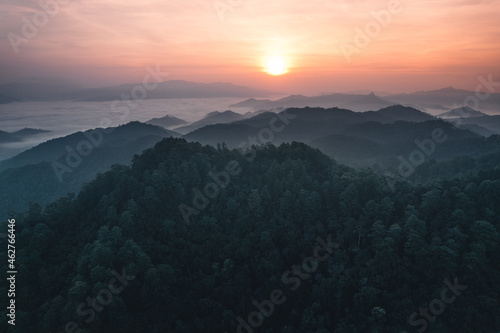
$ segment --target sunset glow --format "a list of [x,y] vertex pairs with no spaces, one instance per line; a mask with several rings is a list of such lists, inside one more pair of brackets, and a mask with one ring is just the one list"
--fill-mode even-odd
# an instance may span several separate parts
[[[445,0],[441,1],[356,0],[315,0],[307,2],[296,0],[277,0],[272,2],[261,0],[230,1],[216,10],[212,1],[174,1],[152,0],[136,2],[126,2],[115,0],[94,0],[61,2],[56,10],[43,9],[37,1],[5,0],[0,6],[0,60],[0,84],[22,78],[46,76],[65,78],[90,87],[139,81],[146,67],[159,65],[171,74],[170,78],[203,82],[231,82],[244,85],[263,86],[289,92],[315,93],[355,89],[378,89],[398,92],[449,86],[474,89],[477,75],[491,73],[497,76],[500,53],[499,34],[500,0],[484,1]],[[270,86],[269,75],[282,75],[279,87]],[[293,69],[283,61],[293,60]],[[260,57],[277,57],[270,61]]]
[[266,61],[265,67],[265,71],[269,74],[277,76],[282,75],[288,72],[288,68],[287,63],[285,58],[280,56],[272,56],[274,57],[269,57]]
[[500,0],[0,0],[0,234],[4,275],[3,332],[36,332],[306,333],[451,332],[500,333],[500,226]]

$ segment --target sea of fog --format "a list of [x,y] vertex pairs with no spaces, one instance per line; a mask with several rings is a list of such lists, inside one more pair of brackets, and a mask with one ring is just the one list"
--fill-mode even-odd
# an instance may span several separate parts
[[[127,123],[131,121],[140,121],[144,122],[152,118],[162,117],[168,114],[191,122],[201,119],[208,113],[214,111],[224,111],[229,109],[229,105],[242,101],[243,98],[192,98],[188,99],[152,99],[137,101],[138,106],[129,112],[127,118],[121,119],[124,113],[114,112],[111,107],[113,101],[98,102],[55,101],[47,102],[25,102],[0,104],[0,131],[14,132],[26,127],[47,130],[51,132],[30,137],[26,141],[4,144],[0,144],[0,160],[6,159],[47,140],[67,135],[79,131],[97,128],[104,118],[110,119],[112,127]],[[230,108],[233,112],[243,113],[252,110],[244,108]]]

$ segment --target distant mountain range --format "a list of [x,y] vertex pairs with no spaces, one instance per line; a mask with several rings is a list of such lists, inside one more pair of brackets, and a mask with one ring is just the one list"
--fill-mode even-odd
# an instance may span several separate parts
[[[393,105],[404,105],[409,106],[435,114],[459,108],[470,98],[475,96],[475,92],[448,87],[442,89],[431,91],[421,91],[408,94],[398,94],[386,95],[382,98],[373,93],[363,94],[356,94],[339,93],[323,94],[316,96],[292,95],[273,101],[266,99],[261,100],[253,98],[245,100],[241,102],[230,105],[231,108],[242,107],[247,107],[255,109],[270,109],[278,107],[326,107],[324,108],[336,107],[349,109],[355,111],[363,111],[376,110]],[[492,112],[500,112],[500,93],[491,93],[487,99],[479,102],[480,109],[489,110]]]
[[188,133],[200,128],[208,125],[217,124],[228,123],[243,119],[246,117],[242,115],[229,110],[222,112],[216,111],[208,113],[204,118],[189,125],[176,128],[175,127],[175,131],[184,134]]
[[26,209],[29,202],[47,203],[67,194],[69,192],[78,192],[84,183],[94,179],[97,174],[109,170],[113,164],[129,164],[133,156],[140,153],[165,137],[178,137],[179,134],[157,126],[136,122],[132,122],[125,125],[113,128],[92,130],[74,133],[67,136],[47,141],[21,153],[12,158],[0,162],[0,181],[2,188],[0,195],[0,214],[2,219],[11,210],[21,211]]
[[[82,141],[93,141],[89,138],[96,130],[88,130],[84,132],[77,132],[69,135],[44,142],[9,159],[0,161],[0,171],[10,168],[22,166],[28,164],[37,164],[43,162],[50,162],[62,159],[68,154],[66,147],[72,147],[73,150],[77,150],[77,148]],[[113,128],[97,130],[101,134],[102,138],[102,143],[93,145],[92,152],[89,156],[97,156],[99,152],[108,149],[114,149],[120,147],[124,147],[130,142],[142,137],[148,136],[167,137],[171,136],[176,137],[180,136],[179,134],[160,127],[138,122],[131,122],[131,123]],[[105,131],[111,133],[105,135]]]
[[18,131],[10,133],[5,131],[0,131],[0,143],[18,142],[22,141],[28,137],[34,136],[39,134],[48,133],[51,131],[39,129],[25,128]]
[[[70,192],[78,192],[84,183],[94,178],[98,173],[109,169],[114,164],[129,164],[133,156],[151,147],[164,137],[180,137],[179,131],[186,134],[182,136],[188,140],[216,146],[224,144],[229,148],[246,147],[265,144],[268,140],[275,145],[284,142],[301,141],[319,149],[340,162],[357,167],[369,167],[382,173],[386,170],[395,170],[400,162],[400,157],[408,158],[409,154],[421,148],[414,142],[431,139],[436,128],[446,136],[444,142],[437,144],[426,160],[446,161],[462,155],[470,159],[482,159],[492,165],[499,159],[495,156],[500,150],[500,141],[496,135],[485,139],[480,132],[490,135],[500,128],[500,116],[481,116],[466,118],[453,118],[446,121],[411,107],[396,105],[383,108],[377,111],[357,112],[340,108],[289,108],[278,113],[258,111],[242,115],[231,111],[212,112],[198,122],[171,131],[159,126],[137,122],[132,122],[115,128],[90,130],[47,141],[6,160],[0,162],[0,181],[4,190],[0,194],[0,210],[8,214],[8,209],[25,210],[28,202],[47,203]],[[155,119],[167,127],[183,120],[170,116]],[[27,135],[38,132],[38,130],[26,129],[18,132]],[[465,171],[476,164],[461,164]],[[290,99],[303,98],[296,96]]]
[[[321,149],[326,153],[343,162],[348,162],[354,160],[358,163],[363,160],[367,163],[372,163],[367,156],[394,156],[398,152],[407,149],[411,152],[414,138],[423,137],[428,137],[432,131],[432,127],[442,127],[448,129],[455,138],[479,138],[478,134],[465,130],[458,130],[451,125],[417,109],[398,105],[384,108],[378,111],[356,112],[350,110],[337,108],[288,108],[285,113],[294,118],[284,129],[273,134],[273,143],[300,141]],[[212,124],[193,131],[185,135],[186,139],[212,145],[224,143],[231,148],[238,147],[242,142],[246,142],[250,136],[258,139],[261,130],[269,127],[272,120],[278,116],[272,112],[266,112],[253,117],[223,124]],[[340,142],[349,142],[349,146],[341,146]],[[370,154],[366,154],[367,148]]]
[[188,124],[188,122],[184,120],[170,115],[166,115],[166,116],[159,118],[154,118],[147,121],[146,123],[149,124],[160,126],[165,128],[168,129]]
[[[120,99],[122,95],[131,95],[133,89],[137,87],[142,87],[142,83],[135,83],[92,89],[83,89],[79,86],[63,81],[51,81],[49,82],[21,82],[9,83],[0,85],[0,103],[31,101],[64,100],[93,101],[108,101]],[[264,97],[283,94],[278,92],[262,89],[258,89],[227,83],[220,82],[212,83],[201,83],[178,80],[162,81],[155,87],[147,92],[145,96],[140,95],[141,99],[199,98],[244,97]]]
[[230,108],[237,108],[241,107],[246,108],[251,108],[258,109],[259,107],[268,103],[271,103],[272,101],[268,99],[260,100],[253,98],[251,98],[246,100],[235,104],[229,105]]
[[[481,135],[487,136],[494,133],[480,126],[464,125],[457,129],[454,125],[414,108],[397,105],[384,108],[378,111],[358,112],[336,108],[289,108],[285,113],[295,117],[283,130],[273,134],[272,144],[278,144],[282,142],[301,141],[319,149],[343,163],[353,166],[370,166],[378,165],[378,168],[385,169],[393,167],[399,163],[397,156],[401,154],[409,154],[416,149],[415,139],[422,140],[429,139],[434,129],[439,128],[447,134],[447,140],[438,147],[431,157],[436,160],[451,159],[458,153],[468,156],[480,156],[493,150]],[[230,148],[248,144],[251,137],[257,145],[265,143],[258,138],[263,129],[268,129],[272,119],[276,118],[276,113],[266,112],[253,117],[225,124],[215,124],[203,127],[185,135],[186,139],[215,146],[224,143]],[[483,117],[476,117],[468,119],[478,120]]]
[[[203,83],[178,80],[162,81],[153,89],[147,91],[146,99],[197,98],[218,98],[225,97],[248,98],[240,102],[229,106],[229,108],[250,108],[254,110],[269,110],[278,108],[299,107],[333,107],[344,108],[359,112],[373,110],[395,105],[411,106],[434,114],[438,114],[458,108],[465,107],[465,103],[476,96],[476,92],[450,87],[429,91],[421,91],[405,94],[391,94],[385,93],[383,98],[372,92],[361,91],[357,93],[331,93],[314,96],[292,95],[276,100],[269,100],[270,96],[284,95],[285,93],[236,85],[231,83]],[[119,99],[124,95],[130,95],[134,88],[142,86],[142,82],[92,89],[83,89],[78,85],[63,80],[51,79],[9,83],[0,85],[0,103],[32,101],[69,100],[82,101],[109,101]],[[478,104],[477,109],[494,113],[500,113],[500,93],[493,92],[484,100],[477,100]]]
[[470,107],[466,106],[467,107],[456,108],[444,113],[438,115],[438,117],[443,118],[464,118],[477,117],[488,116],[488,115],[479,111],[475,110]]
[[394,103],[379,97],[372,93],[366,95],[352,94],[344,94],[337,93],[325,95],[315,96],[310,97],[302,95],[291,95],[275,101],[271,101],[267,99],[259,100],[252,98],[229,106],[232,107],[250,107],[254,109],[271,109],[281,107],[326,107],[324,108],[335,107],[344,108],[359,112],[361,111],[376,110],[393,105]]
[[460,128],[467,128],[478,133],[482,133],[482,135],[487,136],[494,134],[500,134],[500,115],[489,116],[485,115],[479,116],[464,118],[451,118],[447,120],[454,124]]
[[467,106],[465,107],[457,108],[438,115],[439,117],[452,123],[456,126],[462,129],[467,129],[471,131],[487,137],[493,134],[500,134],[500,115],[489,115]]
[[[452,109],[464,106],[468,99],[469,98],[474,98],[476,94],[474,91],[469,91],[461,89],[456,89],[451,87],[441,89],[432,91],[421,91],[408,94],[397,94],[384,97],[391,101],[399,104],[414,105],[415,107],[430,110],[436,110],[445,108]],[[498,93],[491,93],[485,101],[479,101],[479,108],[482,110],[490,110],[496,112],[500,112],[500,92]]]
[[62,100],[67,99],[66,95],[82,90],[81,86],[65,80],[53,78],[47,78],[43,79],[39,78],[33,78],[35,79],[26,80],[19,82],[13,82],[4,84],[0,84],[0,104],[4,103],[30,101]]

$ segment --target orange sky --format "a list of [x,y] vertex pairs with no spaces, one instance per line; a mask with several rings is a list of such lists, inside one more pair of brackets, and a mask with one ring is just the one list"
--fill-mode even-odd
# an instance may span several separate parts
[[[37,76],[63,77],[86,86],[99,86],[129,82],[140,82],[145,73],[144,67],[160,65],[163,71],[171,73],[169,78],[206,82],[223,81],[296,93],[315,93],[364,89],[395,92],[438,89],[447,86],[475,89],[477,75],[492,73],[496,79],[500,79],[500,0],[299,0],[72,0],[60,0],[59,9],[44,25],[42,14],[37,16],[40,27],[35,35],[20,41],[23,26],[42,10],[38,1],[20,0],[1,0],[0,12],[0,82],[5,83],[19,78]],[[289,72],[281,76],[271,76],[263,72],[263,59],[268,56],[284,57],[289,63]],[[371,37],[363,41],[366,45],[350,55],[350,63],[342,50],[355,45],[353,41],[357,31],[372,27]],[[377,24],[371,12],[394,8],[385,26]],[[217,11],[213,5],[222,3],[228,10],[223,13]],[[14,52],[13,44],[17,44],[18,52]],[[45,3],[57,0],[40,0]]]

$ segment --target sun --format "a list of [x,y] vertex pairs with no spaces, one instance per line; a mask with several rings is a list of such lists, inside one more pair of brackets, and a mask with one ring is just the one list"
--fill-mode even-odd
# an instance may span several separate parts
[[277,76],[280,75],[286,74],[288,71],[288,66],[287,61],[284,57],[280,56],[271,56],[273,57],[268,57],[265,62],[265,66],[264,69],[268,74]]

